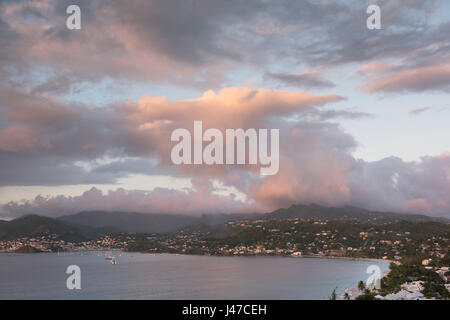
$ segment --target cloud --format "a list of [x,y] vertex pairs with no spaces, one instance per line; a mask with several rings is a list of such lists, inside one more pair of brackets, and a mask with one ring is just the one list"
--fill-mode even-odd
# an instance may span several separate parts
[[36,214],[54,217],[64,215],[76,213],[83,210],[125,211],[130,212],[180,214],[200,216],[202,214],[212,214],[234,212],[246,212],[250,209],[261,210],[258,206],[244,203],[238,200],[233,195],[227,196],[213,194],[214,189],[211,182],[205,181],[199,181],[193,180],[193,190],[182,191],[163,188],[156,188],[150,192],[135,190],[128,191],[121,188],[104,193],[94,187],[79,196],[72,197],[68,196],[46,197],[38,195],[32,200],[17,202],[10,202],[3,206],[3,210],[8,212],[7,216],[20,216],[26,214]]
[[204,213],[265,212],[281,207],[287,207],[294,203],[317,203],[334,206],[351,205],[381,211],[421,213],[437,216],[449,217],[450,201],[448,197],[450,190],[450,154],[446,153],[433,157],[423,157],[420,161],[406,162],[398,158],[392,157],[372,162],[357,160],[351,156],[351,151],[356,145],[351,136],[341,131],[336,124],[301,123],[291,127],[289,131],[284,131],[285,148],[282,148],[280,172],[276,175],[261,179],[251,175],[248,176],[238,170],[230,170],[229,175],[219,179],[229,186],[233,186],[240,192],[245,191],[250,202],[238,200],[235,195],[225,196],[216,194],[210,179],[215,175],[199,176],[192,180],[193,188],[185,191],[158,188],[150,192],[118,189],[109,191],[105,194],[94,188],[77,197],[58,196],[54,197],[37,196],[33,201],[11,202],[2,207],[8,217],[34,213],[53,216],[72,213],[84,210],[114,210],[156,213],[183,213],[195,215]]
[[274,209],[288,206],[293,203],[313,202],[330,205],[343,205],[349,201],[349,190],[346,182],[347,176],[356,162],[351,155],[352,150],[357,146],[353,137],[344,132],[337,124],[300,122],[294,125],[288,126],[281,133],[280,140],[283,147],[280,153],[280,172],[276,175],[267,177],[259,183],[255,183],[250,189],[250,195],[259,203],[265,204],[267,208]]
[[429,107],[422,107],[424,108],[420,108],[412,110],[409,113],[412,115],[417,115],[425,112],[430,110],[431,109],[433,108]]
[[403,92],[407,91],[414,92],[421,92],[429,90],[442,90],[448,92],[450,88],[450,65],[440,65],[436,66],[429,66],[396,71],[391,72],[365,84],[364,88],[372,92]]
[[287,86],[293,87],[310,88],[330,88],[336,86],[331,81],[324,79],[318,71],[314,70],[310,70],[299,74],[275,73],[267,73],[266,77],[273,79]]
[[376,72],[381,72],[390,68],[390,65],[383,62],[372,62],[367,64],[366,64],[359,68],[357,72],[364,74],[368,74]]
[[[365,28],[367,3],[352,0],[333,3],[285,0],[274,3],[256,1],[218,1],[196,0],[170,2],[163,0],[98,1],[78,0],[82,13],[82,29],[74,32],[65,28],[66,8],[74,1],[66,0],[30,1],[2,1],[0,8],[0,56],[4,63],[0,73],[1,77],[20,76],[25,84],[43,92],[68,90],[80,82],[95,83],[104,79],[125,80],[145,82],[168,83],[197,88],[220,88],[227,80],[227,73],[237,70],[243,66],[257,69],[263,65],[275,64],[285,66],[288,71],[294,66],[305,65],[311,68],[322,67],[334,67],[354,63],[368,63],[378,59],[414,60],[423,66],[431,61],[435,64],[448,63],[449,55],[448,23],[438,20],[442,2],[432,0],[408,2],[408,8],[391,1],[378,1],[383,13],[383,30],[374,32]],[[281,73],[273,75],[280,81],[305,86],[331,87],[331,82],[306,74],[302,76]],[[30,78],[30,71],[47,74],[47,80],[36,84],[36,77]]]
[[[205,127],[212,127],[220,129],[231,128],[253,128],[270,127],[270,121],[277,121],[276,126],[280,127],[282,119],[324,105],[345,99],[337,94],[315,95],[310,93],[233,87],[224,89],[218,92],[208,91],[198,98],[175,101],[171,101],[165,97],[144,96],[137,102],[130,101],[102,107],[96,107],[79,104],[72,105],[51,97],[9,88],[0,91],[0,112],[3,116],[0,125],[0,158],[2,162],[0,185],[43,185],[93,183],[109,183],[130,172],[153,173],[159,170],[177,174],[178,169],[170,169],[166,167],[172,165],[170,155],[171,150],[170,137],[173,130],[177,128],[191,128],[194,120],[202,120]],[[195,168],[196,173],[215,171],[226,174],[228,168],[210,167]],[[95,162],[105,157],[126,159],[101,166]],[[88,163],[93,168],[87,171],[78,162]],[[155,163],[160,166],[155,171]]]
[[[37,198],[27,202],[11,202],[2,209],[11,216],[33,212],[53,215],[57,212],[74,212],[86,209],[115,209],[149,212],[176,212],[185,209],[188,213],[213,211],[214,206],[224,212],[244,212],[267,211],[295,203],[314,202],[329,205],[356,205],[378,210],[411,211],[444,216],[449,213],[450,169],[450,157],[447,153],[439,157],[425,157],[418,163],[405,162],[397,158],[389,158],[374,162],[365,162],[354,158],[352,154],[357,146],[355,139],[337,124],[324,121],[339,116],[352,116],[351,112],[321,110],[321,106],[343,101],[343,97],[335,94],[316,95],[312,93],[232,87],[215,92],[209,90],[197,98],[173,101],[163,97],[144,96],[137,102],[130,101],[102,107],[67,104],[57,99],[16,90],[0,91],[0,96],[5,97],[0,105],[0,111],[3,116],[0,125],[0,158],[2,162],[0,180],[3,185],[55,185],[112,183],[129,174],[164,174],[176,177],[195,177],[194,188],[186,192],[158,189],[149,193],[135,190],[113,190],[104,195],[94,190],[78,197]],[[170,134],[176,128],[191,128],[193,120],[202,119],[205,128],[280,128],[280,169],[277,175],[261,178],[258,166],[173,166],[170,160]],[[224,185],[246,195],[249,202],[242,202],[236,198],[219,196],[210,185],[212,180],[220,181]],[[318,115],[318,121],[304,120],[309,114]]]
[[[406,9],[403,3],[384,0],[376,1],[382,8],[382,30],[368,30],[365,26],[367,3],[359,1],[320,2],[283,0],[278,2],[189,0],[176,2],[163,0],[97,1],[77,0],[82,10],[82,30],[70,31],[65,27],[66,7],[74,2],[69,0],[7,1],[0,4],[0,186],[62,185],[77,184],[110,184],[132,173],[195,178],[193,189],[186,192],[160,189],[147,193],[134,190],[117,190],[104,194],[94,189],[78,197],[37,198],[28,202],[11,202],[5,208],[16,215],[34,212],[52,215],[86,209],[119,209],[148,212],[205,211],[262,211],[301,202],[315,202],[331,205],[351,204],[376,209],[448,215],[449,156],[425,157],[419,162],[405,162],[397,158],[388,158],[373,162],[365,162],[354,158],[353,152],[359,144],[337,124],[327,122],[338,118],[355,119],[371,116],[367,113],[333,106],[346,99],[342,94],[331,92],[319,95],[308,92],[246,88],[227,85],[234,72],[244,70],[265,74],[267,79],[289,87],[335,89],[334,85],[316,70],[295,74],[290,70],[304,69],[333,71],[354,64],[367,92],[408,92],[448,91],[450,84],[450,53],[449,22],[442,20],[442,1],[426,0],[410,0]],[[257,175],[258,166],[204,166],[174,167],[170,161],[170,133],[177,128],[191,128],[194,120],[202,120],[205,128],[280,128],[280,170],[278,175],[263,178]],[[164,96],[144,95],[137,101],[118,101],[102,106],[70,102],[69,94],[90,86],[95,89],[105,79],[116,85],[123,81],[130,86],[139,83],[213,89],[190,99],[172,100]],[[210,184],[213,179],[242,193],[253,202],[245,203],[215,194]],[[274,74],[265,70],[282,70]]]
[[365,112],[361,112],[348,110],[332,110],[334,109],[326,110],[320,110],[314,109],[316,110],[312,110],[308,113],[313,116],[317,116],[318,119],[324,121],[338,118],[347,119],[353,119],[353,120],[373,117],[373,115],[369,113]]
[[416,212],[449,217],[450,203],[448,196],[450,189],[450,154],[446,153],[433,157],[429,156],[423,157],[421,161],[405,162],[398,158],[392,157],[369,163],[361,161],[358,162],[357,167],[349,176],[349,185],[351,192],[351,202],[356,205],[379,210],[406,212]]

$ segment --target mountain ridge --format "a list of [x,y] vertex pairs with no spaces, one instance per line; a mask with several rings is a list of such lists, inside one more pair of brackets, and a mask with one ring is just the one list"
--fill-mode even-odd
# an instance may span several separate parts
[[364,220],[368,221],[381,223],[386,222],[402,220],[413,221],[427,221],[450,222],[448,218],[428,216],[419,214],[386,212],[370,210],[352,206],[334,207],[327,207],[312,203],[308,205],[292,205],[287,208],[281,208],[266,214],[265,217],[270,217],[282,219],[293,218],[327,218],[325,219],[337,218],[337,220],[354,219]]
[[449,219],[422,215],[372,211],[356,207],[327,207],[315,204],[307,205],[293,205],[287,208],[281,208],[268,213],[260,214],[227,214],[192,216],[177,214],[150,214],[131,212],[109,211],[82,211],[75,214],[52,218],[35,215],[29,215],[17,218],[13,220],[0,223],[0,239],[9,239],[45,233],[54,233],[60,235],[71,235],[75,238],[93,237],[102,234],[122,232],[147,233],[163,233],[172,232],[184,227],[203,225],[218,225],[235,220],[254,220],[258,219],[267,220],[280,220],[296,218],[307,219],[320,219],[364,222],[377,224],[404,220],[414,222],[432,221],[450,223]]
[[76,235],[76,237],[81,239],[94,236],[96,233],[94,229],[88,226],[77,225],[60,221],[57,219],[35,215],[26,215],[4,223],[0,223],[0,239],[7,240],[23,237],[38,236],[45,233],[51,233],[59,235]]

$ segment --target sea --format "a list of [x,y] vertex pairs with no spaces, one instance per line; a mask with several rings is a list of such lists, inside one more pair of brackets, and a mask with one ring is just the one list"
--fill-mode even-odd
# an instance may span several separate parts
[[[334,289],[339,293],[350,287],[356,287],[360,280],[366,281],[372,275],[367,273],[369,265],[377,265],[383,273],[389,270],[389,262],[381,261],[269,256],[251,257],[228,257],[210,256],[87,251],[89,252],[20,254],[14,253],[0,253],[0,299],[127,299],[147,299],[151,300],[174,299],[315,299],[328,299]],[[80,274],[67,273],[69,266],[77,266]],[[80,289],[74,288],[73,276],[78,276]],[[112,264],[106,257],[113,256],[117,264]]]

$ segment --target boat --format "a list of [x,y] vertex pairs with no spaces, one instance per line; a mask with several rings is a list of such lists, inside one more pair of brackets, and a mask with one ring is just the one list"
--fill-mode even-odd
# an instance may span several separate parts
[[114,265],[117,264],[117,263],[114,257],[111,259],[110,258],[110,263]]

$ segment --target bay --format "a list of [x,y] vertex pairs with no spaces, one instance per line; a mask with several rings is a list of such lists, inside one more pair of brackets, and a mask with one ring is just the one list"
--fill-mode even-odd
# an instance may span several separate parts
[[[366,273],[367,267],[375,264],[384,272],[388,270],[389,263],[385,261],[280,257],[269,256],[261,257],[229,257],[159,254],[122,253],[114,252],[117,264],[113,265],[105,258],[106,252],[61,253],[22,254],[4,253],[0,254],[0,299],[229,299],[327,299],[335,287],[339,293],[349,287],[355,287],[360,280],[365,281],[370,275]],[[81,290],[67,290],[66,281],[69,276],[66,272],[68,265],[78,265],[81,270]]]

